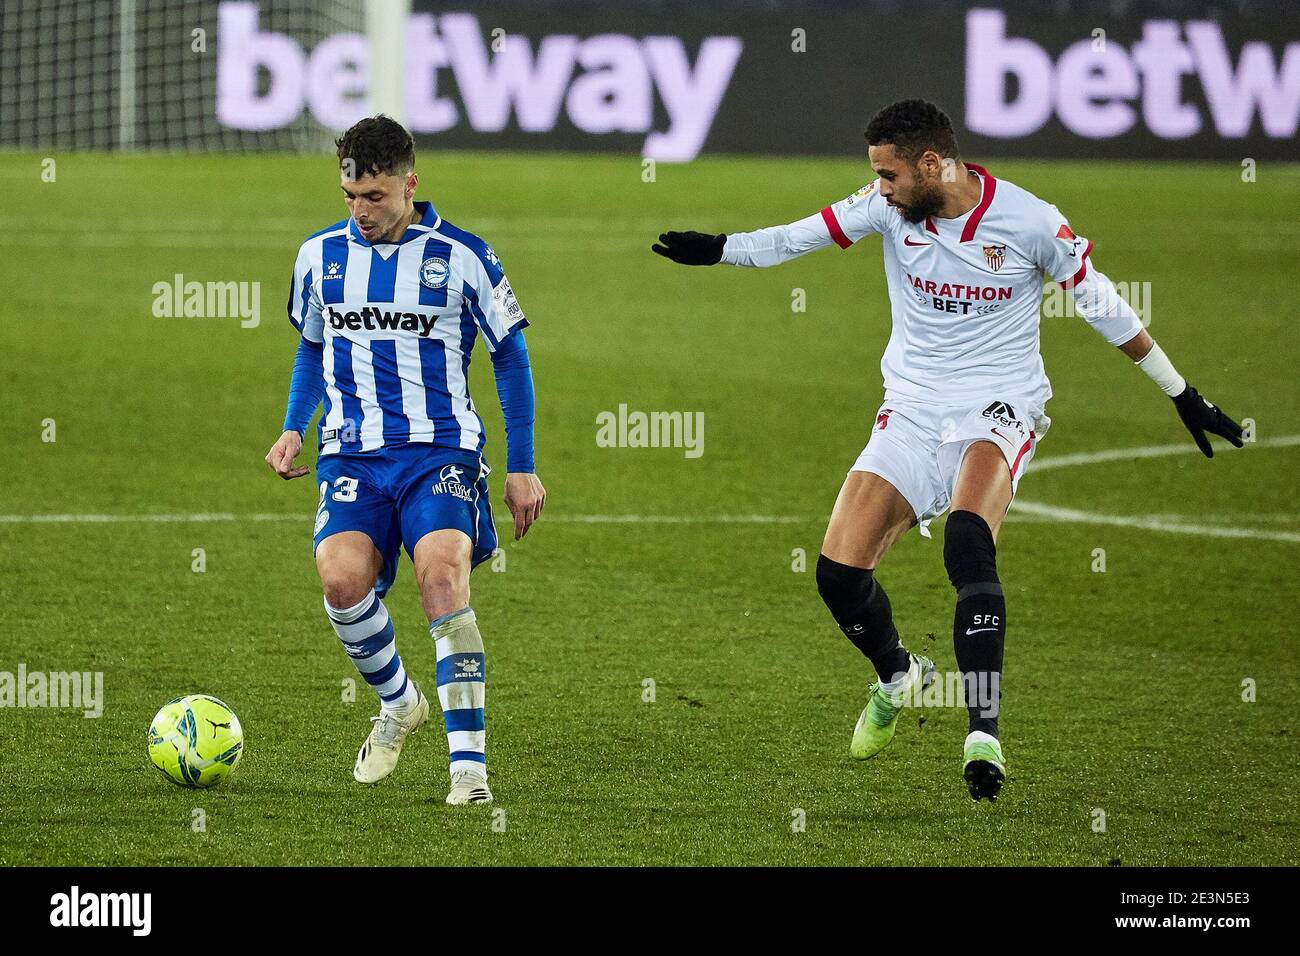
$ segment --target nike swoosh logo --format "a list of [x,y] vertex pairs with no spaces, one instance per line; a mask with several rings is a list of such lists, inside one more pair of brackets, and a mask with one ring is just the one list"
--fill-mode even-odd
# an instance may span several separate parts
[[969,629],[965,632],[967,636],[983,632],[991,631],[995,631],[998,629],[995,627],[991,628],[985,628],[973,630]]
[[1000,437],[1005,441],[1010,442],[1011,440],[1004,435],[996,428],[991,428],[992,432]]
[[911,241],[912,237],[908,235],[904,237],[904,244],[907,246],[917,247],[922,246],[928,246],[932,244],[929,242],[915,242]]

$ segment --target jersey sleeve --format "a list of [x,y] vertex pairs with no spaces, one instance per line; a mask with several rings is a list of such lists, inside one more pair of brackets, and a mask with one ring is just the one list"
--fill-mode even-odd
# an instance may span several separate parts
[[304,244],[300,249],[296,259],[288,298],[287,311],[289,320],[306,340],[316,343],[322,342],[324,322],[321,304],[317,296],[308,245]]
[[498,258],[490,247],[484,247],[484,254],[473,256],[478,268],[473,270],[474,281],[466,285],[466,296],[469,301],[471,311],[490,351],[495,352],[499,344],[517,330],[527,327],[529,323],[515,296]]
[[769,227],[751,232],[728,234],[721,261],[735,265],[753,267],[766,267],[776,265],[834,243],[845,249],[866,235],[883,231],[885,224],[883,214],[889,207],[879,195],[877,185],[873,181],[848,197],[825,207],[818,213],[788,224]]
[[1035,260],[1045,276],[1060,283],[1067,291],[1083,281],[1089,269],[1088,258],[1092,249],[1092,242],[1074,232],[1066,219],[1055,206],[1044,204],[1032,231]]
[[1036,228],[1031,229],[1031,234],[1037,241],[1036,260],[1044,275],[1056,281],[1073,296],[1076,310],[1108,343],[1118,346],[1130,340],[1142,331],[1141,321],[1132,308],[1119,294],[1111,280],[1091,263],[1092,242],[1074,233],[1068,222],[1055,206],[1044,204],[1043,213]]
[[868,235],[884,232],[888,223],[886,215],[895,215],[884,198],[880,195],[877,180],[864,186],[848,197],[824,208],[820,213],[831,239],[842,248],[847,248]]

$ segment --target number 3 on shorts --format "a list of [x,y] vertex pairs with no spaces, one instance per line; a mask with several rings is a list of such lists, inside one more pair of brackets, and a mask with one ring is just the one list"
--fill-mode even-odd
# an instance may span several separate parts
[[[341,476],[334,480],[334,491],[331,497],[335,502],[351,502],[356,500],[359,482],[356,478]],[[327,482],[321,482],[321,504],[325,501],[327,486]]]
[[356,500],[359,480],[351,477],[341,476],[334,480],[334,490],[331,496],[329,491],[330,485],[326,480],[319,483],[319,499],[314,530],[314,534],[318,535],[328,522],[330,515],[327,506],[330,497],[337,502],[349,503]]

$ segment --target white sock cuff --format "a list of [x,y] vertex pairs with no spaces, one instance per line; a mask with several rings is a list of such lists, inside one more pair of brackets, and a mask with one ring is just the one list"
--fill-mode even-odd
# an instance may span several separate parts
[[471,607],[466,607],[442,616],[429,623],[429,631],[436,638],[449,635],[463,627],[476,623],[476,617]]
[[483,653],[484,649],[482,638],[476,623],[476,617],[471,609],[467,608],[437,620],[430,628],[431,634],[434,638],[437,659],[441,661],[449,655],[471,653]]
[[334,608],[325,598],[323,602],[327,613],[331,619],[338,623],[346,624],[351,623],[364,615],[371,607],[373,602],[379,601],[373,587],[368,594],[352,607],[343,609]]

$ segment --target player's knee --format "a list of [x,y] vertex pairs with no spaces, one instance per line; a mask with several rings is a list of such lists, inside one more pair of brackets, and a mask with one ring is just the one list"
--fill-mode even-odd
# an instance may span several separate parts
[[323,556],[318,552],[318,569],[326,602],[332,607],[341,610],[353,607],[365,598],[375,583],[375,574],[367,564],[348,559],[344,556],[336,557]]
[[855,617],[868,601],[873,584],[873,572],[869,569],[863,569],[841,564],[823,555],[819,555],[816,571],[816,578],[819,594],[834,618],[839,622]]
[[315,552],[316,564],[326,601],[331,607],[342,610],[353,607],[364,599],[374,586],[383,563],[379,553],[368,540],[352,534],[331,535],[320,543]]
[[951,582],[958,591],[970,584],[998,581],[996,562],[996,549],[992,532],[987,522],[975,512],[959,510],[949,514],[944,531],[944,563]]
[[343,610],[354,607],[367,597],[374,583],[360,575],[353,574],[329,573],[322,570],[322,584],[325,600],[332,608]]

